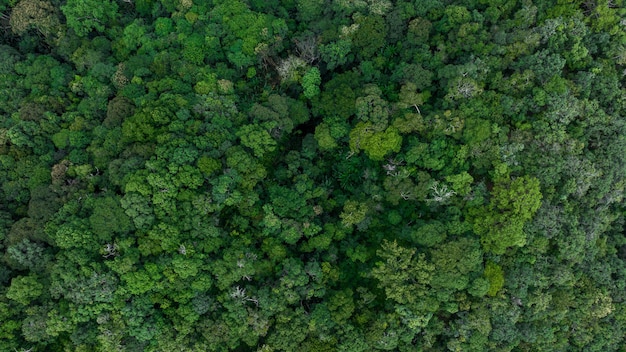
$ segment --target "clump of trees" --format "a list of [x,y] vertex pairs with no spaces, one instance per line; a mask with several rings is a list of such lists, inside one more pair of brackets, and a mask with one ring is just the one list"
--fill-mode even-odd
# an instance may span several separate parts
[[624,345],[626,264],[624,188],[626,184],[625,9],[620,2],[498,1],[458,2],[387,0],[340,1],[140,0],[130,1],[0,0],[0,249],[0,350],[153,351],[346,351],[619,350]]

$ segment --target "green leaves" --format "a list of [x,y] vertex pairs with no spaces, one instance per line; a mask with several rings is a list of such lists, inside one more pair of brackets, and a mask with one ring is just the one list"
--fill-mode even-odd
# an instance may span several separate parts
[[479,271],[483,260],[482,255],[478,241],[473,238],[461,238],[455,241],[450,241],[442,244],[437,248],[431,252],[433,266],[436,268],[431,281],[432,287],[438,290],[446,289],[457,290],[463,290],[468,288],[470,273]]
[[67,25],[79,36],[85,36],[95,29],[100,32],[105,31],[105,24],[116,17],[118,7],[117,3],[109,0],[100,1],[96,0],[68,0],[66,4],[61,6],[61,10],[65,16],[67,21]]
[[127,217],[116,198],[110,196],[105,198],[99,198],[94,202],[92,215],[89,217],[89,221],[94,234],[102,240],[110,240],[112,234],[126,233],[132,229],[131,220]]
[[350,200],[345,203],[343,210],[340,216],[343,226],[350,227],[359,223],[365,220],[366,214],[368,209],[366,204],[364,203]]
[[424,254],[415,255],[416,249],[408,249],[400,246],[395,242],[384,241],[376,254],[383,260],[376,263],[376,267],[372,271],[372,276],[380,282],[379,287],[385,290],[386,297],[402,304],[412,303],[426,295],[436,267],[427,262]]
[[241,144],[251,149],[256,157],[263,158],[267,154],[275,151],[277,144],[268,131],[263,129],[257,125],[246,125],[241,127],[237,134],[241,140]]
[[27,276],[20,276],[11,280],[11,284],[6,294],[6,297],[19,303],[25,306],[29,305],[32,301],[42,295],[44,286],[40,281],[39,277],[35,275],[29,275]]
[[313,67],[306,72],[302,78],[302,86],[304,91],[303,93],[306,98],[311,99],[316,96],[320,93],[319,85],[321,84],[321,78],[319,68]]
[[211,10],[211,16],[216,19],[223,29],[224,36],[222,40],[222,47],[228,48],[227,57],[231,63],[240,69],[250,66],[254,63],[255,55],[263,51],[263,47],[269,47],[275,43],[280,46],[281,36],[286,28],[284,21],[278,19],[274,20],[272,16],[251,11],[246,3],[238,1],[219,1]]
[[624,193],[626,174],[623,71],[626,60],[620,1],[546,2],[483,0],[452,4],[446,1],[326,0],[125,0],[0,0],[0,22],[12,27],[0,40],[0,256],[0,350],[213,351],[256,349],[260,351],[347,351],[620,350],[626,335],[625,282]]
[[93,233],[86,227],[84,222],[80,221],[77,221],[72,223],[65,223],[58,227],[51,236],[58,247],[66,249],[73,248],[89,249],[93,250],[96,245],[95,239]]
[[183,58],[188,61],[194,64],[199,65],[203,64],[205,56],[203,47],[204,43],[204,38],[199,35],[193,35],[186,39],[184,43]]
[[385,45],[385,41],[384,40],[387,33],[387,29],[384,21],[382,17],[377,15],[371,15],[373,16],[361,17],[357,20],[358,28],[352,36],[353,45],[358,49],[358,55],[364,58],[372,57],[376,51]]
[[485,278],[489,281],[489,286],[488,295],[494,297],[500,290],[504,284],[504,273],[501,267],[493,262],[489,261],[486,266],[484,272]]
[[475,212],[474,229],[477,234],[481,236],[481,242],[485,250],[497,254],[503,254],[508,247],[516,246],[520,247],[526,245],[526,237],[523,231],[524,224],[531,219],[541,204],[542,196],[539,187],[539,181],[534,177],[524,176],[509,180],[499,180],[494,187],[489,205],[484,207],[479,211]]
[[366,123],[360,122],[350,131],[350,149],[353,151],[364,150],[370,159],[375,160],[382,160],[387,155],[392,152],[399,152],[402,144],[402,138],[395,127],[391,126],[380,132],[375,132],[375,127],[369,122]]
[[370,122],[375,131],[382,131],[388,126],[389,112],[388,102],[381,98],[382,92],[376,85],[368,85],[363,90],[364,96],[358,97],[356,100],[356,116],[361,120],[365,122]]
[[320,46],[320,54],[322,58],[326,63],[328,68],[332,70],[333,69],[348,63],[351,58],[349,54],[352,48],[352,42],[347,39],[342,39]]

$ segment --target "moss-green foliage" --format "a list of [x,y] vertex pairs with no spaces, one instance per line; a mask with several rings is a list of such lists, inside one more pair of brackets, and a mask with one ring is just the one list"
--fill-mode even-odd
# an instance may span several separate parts
[[623,78],[626,67],[624,7],[620,1],[555,1],[323,0],[132,0],[0,0],[0,271],[0,351],[616,351],[624,347],[626,332],[626,253],[624,191],[626,184],[626,103]]

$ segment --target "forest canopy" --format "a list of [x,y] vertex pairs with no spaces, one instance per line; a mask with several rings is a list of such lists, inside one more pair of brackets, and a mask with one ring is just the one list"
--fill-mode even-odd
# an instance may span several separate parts
[[624,0],[457,0],[0,0],[0,350],[5,351],[594,351],[623,351],[626,341],[626,247],[624,190],[626,186],[626,7]]

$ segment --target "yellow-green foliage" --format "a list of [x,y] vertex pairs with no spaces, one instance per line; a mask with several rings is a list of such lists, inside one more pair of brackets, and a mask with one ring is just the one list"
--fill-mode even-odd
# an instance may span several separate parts
[[490,296],[495,296],[499,290],[503,287],[504,283],[504,273],[501,267],[493,262],[489,261],[486,266],[484,273],[484,275],[490,283],[489,291],[486,293]]
[[391,126],[382,132],[375,132],[370,122],[364,123],[360,122],[350,133],[350,148],[354,151],[361,149],[365,151],[369,158],[373,160],[382,160],[388,154],[392,152],[398,152],[402,144],[402,138],[395,127]]

